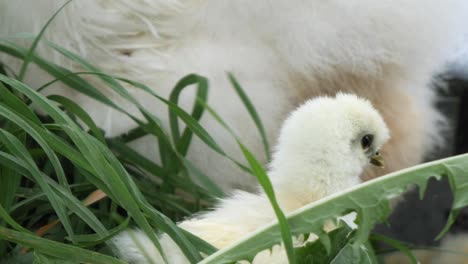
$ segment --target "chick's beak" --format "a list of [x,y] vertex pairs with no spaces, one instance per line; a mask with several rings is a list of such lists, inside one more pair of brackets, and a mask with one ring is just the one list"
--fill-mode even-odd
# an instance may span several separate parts
[[377,152],[371,157],[370,162],[370,163],[378,167],[383,168],[384,166],[384,162],[383,157],[379,154],[381,153]]

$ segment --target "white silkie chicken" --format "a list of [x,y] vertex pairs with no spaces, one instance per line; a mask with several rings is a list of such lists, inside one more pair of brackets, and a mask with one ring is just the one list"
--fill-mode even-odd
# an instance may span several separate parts
[[[341,91],[357,94],[370,100],[380,112],[392,133],[392,138],[381,151],[387,156],[385,169],[365,173],[365,179],[420,163],[425,153],[441,142],[441,118],[433,104],[434,94],[429,84],[434,74],[440,70],[467,29],[468,0],[348,0],[344,1],[302,0],[254,0],[81,0],[72,2],[53,20],[43,37],[75,52],[108,73],[144,83],[160,95],[168,96],[177,80],[188,73],[196,73],[207,77],[210,82],[209,102],[213,107],[238,134],[245,143],[262,162],[266,162],[255,126],[226,78],[226,71],[233,72],[245,89],[263,120],[268,139],[272,142],[276,139],[283,119],[289,112],[309,98],[334,94]],[[15,36],[24,32],[38,33],[49,18],[66,0],[0,0],[0,37]],[[226,191],[234,189],[255,190],[255,178],[244,173],[209,148],[198,138],[193,139],[187,158],[204,171],[209,171],[212,179]],[[108,136],[114,136],[128,131],[136,125],[131,119],[85,96],[57,84],[54,92],[61,93],[83,106]],[[237,159],[243,157],[231,136],[210,115],[205,115],[200,122],[226,152]],[[143,106],[167,123],[167,107],[137,89],[127,87]],[[38,54],[73,71],[84,71],[80,66],[66,59],[42,42],[37,49]],[[158,161],[157,141],[149,137],[131,143],[144,156]],[[25,80],[32,87],[39,87],[51,80],[43,71],[31,66]],[[96,83],[97,87],[123,108],[138,116],[139,111],[100,84]],[[22,62],[0,52],[0,60],[10,67],[19,70]],[[182,96],[180,104],[190,110],[195,98],[189,90]],[[28,46],[32,43],[21,37],[10,39]]]
[[[382,118],[369,102],[354,95],[338,94],[335,98],[321,97],[308,101],[291,114],[283,124],[273,160],[270,165],[269,174],[281,208],[286,212],[290,212],[326,196],[343,190],[359,183],[361,173],[369,163],[379,166],[383,165],[379,150],[389,137],[388,129]],[[231,197],[221,200],[213,211],[207,212],[180,223],[180,227],[205,240],[217,248],[222,248],[228,245],[276,219],[268,199],[263,191],[259,189],[255,194],[242,191],[238,191]],[[154,263],[163,263],[158,252],[146,235],[139,231],[128,231],[113,239],[120,256],[131,263],[148,263],[147,259],[132,239],[135,239]],[[167,235],[163,235],[161,241],[163,249],[170,263],[188,263],[183,254]],[[271,263],[272,259],[263,261],[255,259],[255,263]],[[281,258],[275,257],[276,261],[286,261],[284,251]],[[261,258],[269,258],[269,254],[262,254]]]

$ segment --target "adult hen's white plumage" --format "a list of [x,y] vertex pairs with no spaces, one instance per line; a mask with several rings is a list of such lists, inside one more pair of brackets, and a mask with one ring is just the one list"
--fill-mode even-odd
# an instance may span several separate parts
[[[424,153],[439,142],[440,118],[432,103],[434,96],[429,84],[434,73],[442,68],[453,47],[465,32],[468,2],[464,0],[350,0],[346,1],[298,0],[283,1],[277,0],[236,1],[228,0],[82,0],[71,2],[48,28],[44,37],[78,53],[87,60],[114,75],[120,75],[145,83],[161,95],[167,96],[177,80],[186,74],[194,72],[208,77],[211,85],[209,102],[257,156],[262,157],[261,140],[242,103],[236,96],[225,74],[226,70],[233,72],[247,91],[264,122],[271,142],[275,139],[282,119],[295,107],[310,97],[346,91],[368,98],[382,114],[394,137],[382,151],[388,156],[386,170],[363,176],[366,178],[421,162]],[[0,1],[0,36],[13,35],[24,32],[37,32],[46,21],[65,1],[49,0]],[[195,138],[187,157],[214,178],[226,191],[235,188],[253,189],[255,180],[215,153]],[[129,130],[134,124],[131,120],[91,99],[57,86],[56,91],[66,94],[87,109],[100,127],[110,136]],[[226,152],[237,158],[243,157],[231,136],[214,120],[207,115],[202,118],[202,123]],[[140,100],[141,104],[167,121],[166,107],[139,91],[129,88],[130,92]],[[44,45],[40,45],[38,50],[41,55],[71,69],[81,71],[79,67]],[[133,143],[139,152],[157,160],[158,153],[154,139],[146,138]],[[28,72],[27,81],[35,88],[47,82],[48,77],[38,70]],[[181,98],[182,106],[189,108],[194,99],[193,93],[189,92]],[[109,92],[109,96],[134,114],[139,112]],[[20,64],[12,59],[1,58],[11,67]]]

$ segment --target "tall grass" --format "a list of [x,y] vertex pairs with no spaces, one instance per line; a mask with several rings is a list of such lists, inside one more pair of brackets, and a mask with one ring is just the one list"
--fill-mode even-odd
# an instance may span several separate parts
[[[86,72],[72,72],[37,55],[34,51],[47,27],[58,14],[59,9],[45,25],[30,47],[24,48],[9,40],[1,40],[0,52],[24,61],[18,74],[2,63],[0,69],[0,120],[2,124],[0,131],[0,167],[2,174],[0,190],[1,231],[0,256],[5,256],[11,262],[36,259],[66,259],[73,262],[88,262],[91,255],[96,263],[119,263],[104,254],[110,254],[106,241],[131,223],[136,225],[148,235],[156,246],[160,248],[155,232],[161,231],[170,235],[192,263],[202,260],[200,253],[212,254],[217,249],[179,228],[173,223],[211,204],[212,198],[224,196],[222,190],[211,181],[209,177],[186,158],[193,136],[199,137],[206,145],[236,164],[245,171],[252,172],[249,167],[227,155],[222,148],[199,123],[207,105],[208,79],[194,74],[185,77],[176,84],[168,99],[159,96],[150,88],[140,83],[106,74],[77,55],[52,43],[44,41],[48,46],[83,68]],[[46,89],[56,82],[86,95],[122,113],[136,122],[137,126],[127,133],[109,139],[83,108],[68,98],[58,95],[44,96],[37,92]],[[169,110],[170,130],[166,132],[157,116],[147,110],[124,88],[123,83],[144,91],[150,96],[166,104]],[[154,138],[158,144],[161,160],[160,165],[128,147],[127,143],[145,136]],[[144,118],[138,118],[104,95],[97,87],[87,80],[88,75],[98,78],[102,85],[113,91],[132,104],[139,110]],[[29,63],[33,63],[51,75],[55,79],[39,87],[30,87],[20,81],[26,76]],[[269,148],[260,119],[248,97],[231,74],[233,86],[250,113],[263,139],[268,157]],[[183,90],[196,86],[197,90],[192,112],[188,113],[178,106],[178,99]],[[266,175],[250,152],[242,145],[244,153],[262,181],[268,182]],[[287,243],[292,250],[291,236],[285,236]],[[186,126],[182,131],[179,127],[179,118]],[[41,113],[31,110],[32,105],[40,109]],[[284,231],[289,229],[283,219]],[[275,205],[275,210],[282,215],[279,207]],[[271,183],[266,189],[272,192]]]

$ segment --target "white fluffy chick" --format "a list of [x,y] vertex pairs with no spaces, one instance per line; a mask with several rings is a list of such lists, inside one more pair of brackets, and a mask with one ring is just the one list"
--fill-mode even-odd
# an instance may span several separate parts
[[[380,115],[369,102],[354,95],[338,94],[336,98],[322,97],[307,101],[289,116],[282,127],[279,139],[268,174],[271,180],[281,207],[286,212],[290,212],[330,194],[341,191],[359,183],[362,171],[370,163],[380,166],[384,165],[378,149],[389,139],[388,129]],[[259,189],[256,194],[238,191],[231,197],[221,200],[213,211],[207,212],[180,223],[180,227],[207,241],[217,248],[222,248],[245,236],[262,226],[277,220],[268,199],[263,191]],[[114,241],[122,258],[132,263],[148,263],[147,259],[132,240],[132,236],[151,259],[156,263],[163,263],[160,255],[149,239],[141,231],[127,232],[116,237]],[[161,239],[162,246],[170,263],[189,263],[168,235],[163,235]]]

